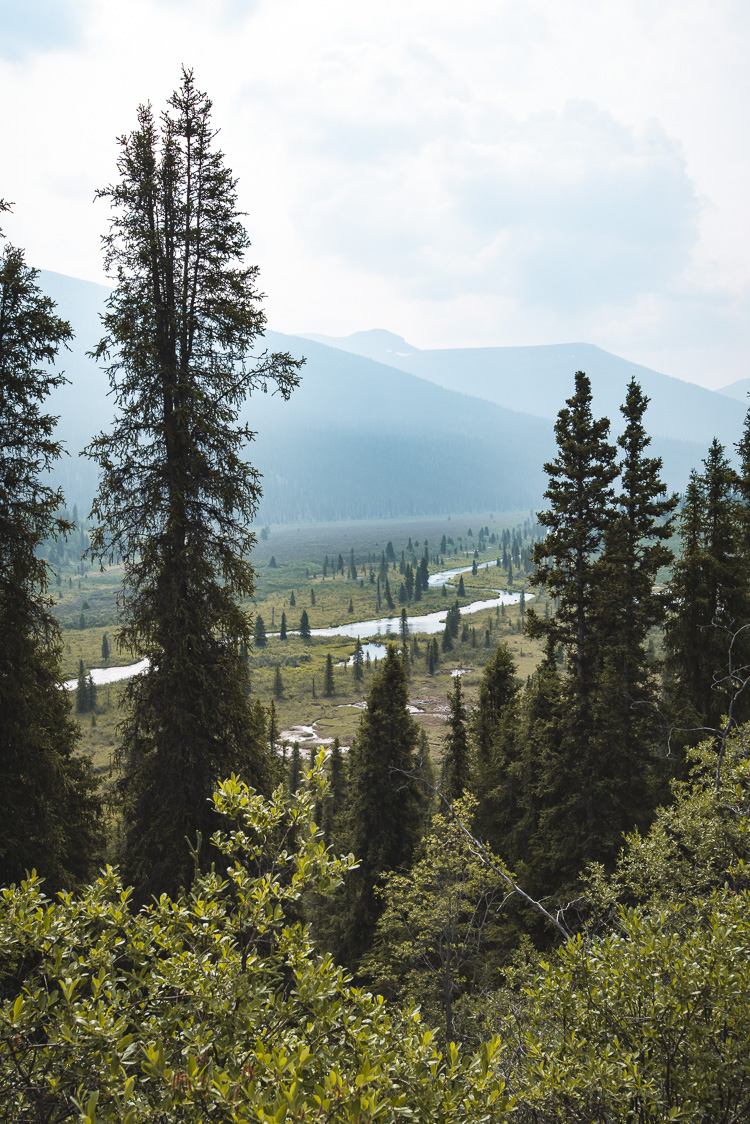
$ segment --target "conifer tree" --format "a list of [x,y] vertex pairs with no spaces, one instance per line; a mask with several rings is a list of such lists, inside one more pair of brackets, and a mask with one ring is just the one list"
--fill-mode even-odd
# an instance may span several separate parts
[[466,596],[465,589],[463,574],[459,577],[458,596],[462,598]]
[[79,713],[85,713],[88,709],[88,696],[86,672],[84,667],[83,660],[79,658],[79,666],[77,678],[76,697],[76,711]]
[[[704,461],[704,473],[692,473],[681,513],[682,555],[674,565],[671,589],[673,608],[665,630],[669,690],[679,726],[719,727],[737,685],[727,679],[730,637],[750,621],[750,557],[746,551],[746,516],[742,497],[745,484],[730,465],[722,446],[715,439]],[[738,636],[731,652],[735,669],[750,664],[750,639],[747,629]],[[740,721],[747,720],[750,701],[741,696],[736,701],[735,718]],[[697,731],[693,740],[700,740],[704,733]]]
[[657,573],[672,562],[672,553],[666,544],[672,533],[672,515],[679,498],[669,497],[661,478],[661,459],[646,456],[649,439],[642,424],[648,401],[634,378],[629,385],[625,403],[621,409],[627,425],[617,443],[622,451],[620,488],[613,514],[605,531],[603,551],[595,566],[594,618],[599,640],[596,675],[596,717],[592,717],[592,737],[599,747],[592,746],[607,792],[601,791],[594,798],[613,829],[627,830],[647,816],[655,793],[653,779],[655,742],[665,739],[658,716],[659,688],[647,650],[649,630],[665,622],[666,600],[655,588]]
[[327,846],[338,845],[338,837],[340,826],[340,820],[346,794],[346,768],[338,736],[333,741],[329,765],[329,790],[323,811],[323,820],[324,840]]
[[0,636],[0,886],[20,880],[34,867],[45,879],[49,893],[88,875],[101,843],[101,809],[89,760],[77,753],[78,729],[70,713],[70,695],[62,688],[60,631],[47,594],[50,569],[39,553],[44,541],[70,532],[72,524],[60,514],[64,496],[47,484],[47,473],[63,450],[53,436],[56,419],[43,412],[46,397],[66,380],[53,366],[59,349],[73,336],[69,324],[56,315],[53,301],[43,295],[36,282],[38,271],[27,267],[22,250],[6,245],[0,257]]
[[110,654],[110,647],[107,633],[105,632],[102,638],[102,644],[101,648],[102,660],[106,663],[109,658]]
[[311,634],[308,614],[306,610],[303,610],[301,615],[299,631],[301,638],[305,640],[310,639]]
[[276,698],[281,699],[283,696],[283,682],[279,664],[276,663],[274,681],[274,694]]
[[257,647],[262,647],[266,646],[267,638],[263,617],[257,613],[254,626],[254,642]]
[[361,862],[359,868],[348,881],[338,925],[338,959],[353,967],[371,942],[382,907],[377,890],[382,875],[389,871],[405,869],[411,861],[418,839],[423,800],[415,776],[419,729],[408,711],[407,679],[402,661],[392,643],[373,680],[356,739],[356,749],[351,760],[347,809],[347,846]]
[[517,732],[519,687],[515,662],[507,642],[502,642],[484,668],[470,724],[472,747],[472,790],[478,801],[475,823],[477,833],[493,847],[500,849],[503,835],[512,821],[513,811],[508,799],[509,770],[515,757]]
[[290,594],[290,598],[289,602],[290,608],[294,608],[296,607],[296,603],[294,591],[292,590]]
[[454,675],[452,689],[448,696],[449,712],[446,722],[448,729],[444,742],[444,750],[440,778],[440,792],[451,801],[460,799],[468,789],[470,782],[470,762],[466,707],[464,701],[461,675]]
[[361,641],[357,638],[352,664],[353,666],[353,673],[355,682],[361,682],[364,677],[364,656]]
[[333,662],[330,652],[326,658],[326,663],[324,677],[324,697],[332,697],[335,693]]
[[254,709],[256,709],[256,717],[260,719],[262,714],[264,729],[264,733],[269,747],[269,751],[274,755],[279,743],[279,720],[275,711],[275,704],[272,698],[268,713],[268,726],[265,726],[265,712],[259,698],[254,705]]
[[290,794],[295,795],[299,790],[302,783],[302,766],[299,743],[294,741],[289,765],[288,784]]
[[[654,588],[657,571],[671,560],[665,541],[671,533],[669,517],[675,505],[660,479],[661,461],[646,455],[649,440],[642,423],[648,400],[633,379],[622,411],[627,425],[618,443],[623,455],[620,467],[614,463],[614,449],[607,443],[608,421],[592,419],[589,379],[577,372],[576,393],[559,416],[556,428],[559,456],[548,468],[552,506],[538,517],[548,529],[547,537],[532,550],[538,568],[530,580],[556,599],[556,616],[540,618],[532,608],[525,613],[528,633],[547,637],[546,685],[552,683],[555,648],[568,657],[568,673],[560,686],[562,705],[554,709],[561,725],[554,734],[546,721],[545,744],[550,748],[541,777],[535,737],[522,736],[517,775],[523,776],[537,794],[536,827],[529,828],[528,807],[523,832],[529,851],[547,860],[537,870],[547,870],[546,892],[570,887],[585,861],[611,862],[615,857],[623,831],[645,824],[656,798],[655,761],[657,687],[647,652],[648,631],[664,619],[664,604]],[[621,473],[620,493],[615,495],[614,480]]]
[[542,621],[532,609],[526,613],[526,628],[531,636],[551,636],[570,651],[579,693],[584,699],[591,687],[594,665],[595,633],[593,622],[593,603],[595,592],[595,561],[603,545],[604,535],[612,516],[614,496],[613,484],[618,474],[614,447],[608,443],[609,420],[593,418],[590,381],[583,371],[575,373],[575,393],[560,412],[555,426],[558,454],[554,461],[544,465],[550,481],[545,496],[550,502],[550,508],[538,514],[539,523],[548,528],[546,537],[534,546],[533,559],[537,566],[530,583],[543,586],[559,603],[554,620]]
[[282,611],[280,630],[279,636],[281,640],[287,640],[287,626],[286,615],[284,611]]
[[253,594],[251,525],[260,495],[259,474],[244,460],[251,429],[238,423],[238,411],[249,394],[273,383],[286,399],[297,384],[299,363],[286,354],[253,355],[266,323],[256,287],[257,269],[242,264],[249,240],[236,204],[236,183],[215,143],[210,100],[196,88],[191,71],[183,71],[182,80],[158,123],[149,104],[139,108],[137,130],[120,140],[119,181],[99,193],[111,203],[110,231],[105,240],[105,267],[117,279],[103,318],[104,335],[94,354],[105,363],[118,413],[111,432],[99,435],[86,450],[102,469],[92,514],[99,521],[92,537],[92,555],[99,559],[122,558],[125,572],[120,640],[135,654],[149,658],[149,671],[128,681],[125,691],[127,716],[121,729],[123,777],[119,787],[125,824],[125,873],[140,897],[190,884],[196,866],[184,839],[210,838],[217,823],[209,797],[217,780],[235,771],[263,792],[269,789],[269,760],[252,756],[246,661],[240,655],[240,641],[251,641],[251,620],[239,603]]

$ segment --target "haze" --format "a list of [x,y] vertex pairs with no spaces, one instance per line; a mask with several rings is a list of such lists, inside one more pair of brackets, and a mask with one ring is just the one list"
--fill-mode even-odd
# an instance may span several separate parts
[[161,109],[185,63],[211,96],[224,150],[237,177],[273,329],[338,336],[378,326],[400,334],[420,348],[547,344],[580,339],[674,376],[718,388],[748,375],[750,224],[747,214],[750,8],[737,2],[581,3],[418,0],[361,5],[335,0],[193,0],[134,0],[125,7],[88,0],[5,0],[0,5],[0,89],[6,109],[0,194],[16,204],[2,227],[38,267],[102,283],[99,237],[106,230],[107,204],[93,202],[94,191],[116,178],[117,136],[134,128],[137,103],[148,100]]

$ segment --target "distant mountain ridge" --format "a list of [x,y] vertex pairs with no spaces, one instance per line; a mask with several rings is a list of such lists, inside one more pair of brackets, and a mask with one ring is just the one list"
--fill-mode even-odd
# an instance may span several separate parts
[[629,379],[635,376],[650,399],[647,428],[652,435],[696,443],[706,449],[715,435],[727,448],[739,441],[747,407],[726,399],[728,395],[668,376],[585,343],[507,347],[419,350],[394,333],[378,329],[342,337],[304,336],[405,370],[449,389],[464,390],[470,386],[472,394],[514,410],[525,410],[554,421],[565,399],[571,394],[574,371],[583,369],[591,379],[596,414],[609,417],[615,432],[622,426],[619,411]]
[[747,406],[750,405],[748,401],[748,395],[750,395],[750,378],[745,378],[734,382],[724,387],[720,388],[718,392],[724,395],[738,400],[742,402]]
[[[552,420],[572,391],[574,371],[601,350],[578,344],[564,361],[560,348],[476,349],[420,352],[394,333],[378,330],[347,337],[348,348],[333,346],[322,337],[299,337],[268,331],[259,348],[307,356],[300,387],[287,403],[274,395],[254,395],[241,414],[257,435],[247,455],[263,475],[264,496],[259,517],[270,522],[317,520],[539,508],[546,482],[543,464],[555,454]],[[96,465],[77,455],[96,433],[109,425],[114,410],[105,375],[87,355],[102,335],[99,317],[109,290],[103,286],[42,271],[39,285],[57,302],[59,314],[70,320],[77,337],[59,363],[72,383],[55,391],[49,411],[60,415],[59,433],[71,454],[59,463],[56,474],[71,502],[86,508],[96,488]],[[663,457],[669,487],[683,490],[691,468],[699,464],[715,431],[726,445],[740,433],[745,409],[729,398],[703,390],[701,424],[692,427],[698,439],[686,441],[681,421],[654,439],[653,451]],[[612,421],[616,423],[627,380],[635,368],[665,387],[688,388],[687,397],[676,404],[675,417],[681,419],[693,387],[609,355],[618,372],[611,385]],[[594,372],[595,409],[603,414],[600,395],[608,380]],[[646,423],[650,433],[656,432],[650,408]],[[505,367],[498,363],[497,350],[505,353]],[[644,380],[644,390],[653,395],[653,386]],[[723,429],[711,429],[715,417]],[[714,398],[721,406],[712,414]]]

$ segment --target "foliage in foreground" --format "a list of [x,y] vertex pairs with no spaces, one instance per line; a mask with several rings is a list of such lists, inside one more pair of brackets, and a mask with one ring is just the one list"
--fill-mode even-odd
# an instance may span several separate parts
[[134,915],[117,874],[111,869],[79,896],[62,895],[57,903],[46,899],[36,877],[3,892],[0,913],[4,999],[0,1019],[0,1104],[13,1106],[13,1119],[20,1122],[97,1121],[280,1121],[284,1120],[391,1121],[407,1117],[435,1121],[502,1120],[509,1105],[496,1063],[499,1045],[494,1038],[471,1056],[461,1056],[454,1046],[443,1056],[415,1011],[397,1014],[384,1001],[351,987],[345,974],[311,946],[306,929],[296,918],[305,895],[331,892],[355,860],[330,858],[316,833],[312,808],[323,795],[323,756],[315,764],[311,792],[267,801],[233,778],[224,784],[215,798],[217,810],[229,818],[233,828],[213,839],[230,864],[224,883],[214,873],[197,877],[190,895],[174,900],[165,897]]
[[715,787],[715,750],[707,744],[693,751],[693,781],[678,785],[674,805],[661,809],[648,835],[629,835],[613,878],[605,877],[601,867],[592,867],[584,905],[591,911],[587,929],[526,975],[514,1002],[505,997],[507,1015],[494,1024],[503,1038],[517,1118],[537,1124],[630,1121],[647,1124],[673,1120],[712,1123],[750,1120],[750,895],[748,891],[750,772],[746,743],[750,730],[746,726],[731,742],[720,788]]

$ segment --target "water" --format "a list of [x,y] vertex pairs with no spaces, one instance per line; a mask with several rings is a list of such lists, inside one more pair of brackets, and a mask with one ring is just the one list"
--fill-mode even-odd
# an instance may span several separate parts
[[[141,673],[147,669],[149,662],[146,658],[137,663],[129,665],[109,668],[99,668],[91,669],[90,673],[92,680],[96,686],[105,685],[123,680]],[[66,690],[76,690],[78,677],[65,681],[63,685]]]
[[[428,586],[432,588],[439,588],[447,584],[453,577],[457,577],[462,574],[473,571],[473,564],[468,566],[455,569],[442,571],[434,574],[428,577]],[[496,562],[488,562],[481,564],[477,563],[477,570],[489,570],[491,566],[496,569]]]
[[[400,637],[400,612],[396,615],[366,621],[354,622],[323,628],[311,628],[311,635],[318,637],[345,637],[350,639],[365,638],[370,642],[362,646],[369,651],[372,659],[383,654],[383,644],[392,639],[398,641]],[[450,603],[434,613],[407,617],[409,631],[431,635],[443,632]],[[143,672],[148,667],[148,661],[144,659],[138,663],[124,667],[92,669],[91,674],[94,684],[101,685],[119,681]],[[498,596],[485,600],[476,601],[460,608],[460,616],[467,616],[482,610],[502,605],[513,605],[519,602],[521,593],[511,593],[497,589],[492,591]],[[442,571],[431,576],[428,580],[432,587],[441,587],[453,578],[472,570],[471,566]],[[65,689],[74,690],[77,685],[77,678],[64,683]],[[533,598],[533,594],[526,592],[525,597],[527,602]],[[488,569],[492,566],[489,562],[478,568]],[[376,638],[381,638],[379,644]]]

